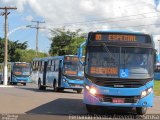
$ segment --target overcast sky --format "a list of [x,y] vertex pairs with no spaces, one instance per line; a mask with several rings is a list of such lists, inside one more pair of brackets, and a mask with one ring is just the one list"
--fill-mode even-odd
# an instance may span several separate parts
[[[31,24],[33,25],[36,24],[29,21],[36,20],[45,21],[46,23],[40,25],[49,28],[56,28],[64,26],[72,30],[81,29],[85,32],[100,30],[116,29],[117,30],[121,29],[126,30],[130,30],[146,32],[152,34],[153,34],[155,43],[158,49],[158,39],[160,39],[160,5],[157,6],[157,12],[155,8],[154,0],[0,0],[0,6],[14,6],[18,7],[16,11],[11,11],[11,14],[9,16],[9,29],[10,31],[18,27],[19,27]],[[35,29],[24,29],[22,30],[17,30],[8,37],[13,40],[19,40],[28,41],[29,47],[35,49]],[[42,51],[47,52],[50,46],[49,36],[49,32],[46,28],[46,30],[41,30],[39,36],[39,49]],[[0,16],[0,37],[4,36],[3,28],[4,24],[4,17]]]

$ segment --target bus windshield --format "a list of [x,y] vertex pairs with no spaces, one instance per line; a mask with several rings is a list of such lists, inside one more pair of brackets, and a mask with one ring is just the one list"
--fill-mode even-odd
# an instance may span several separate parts
[[[91,76],[98,77],[117,78],[128,78],[132,79],[145,78],[149,78],[153,77],[153,60],[152,49],[146,48],[134,48],[120,47],[106,46],[100,47],[102,46],[89,46],[87,51],[87,60],[88,60],[85,68],[86,74],[90,75]],[[126,75],[125,76],[121,73],[125,72]]]
[[142,48],[122,48],[121,53],[121,66],[120,66],[122,70],[127,70],[128,72],[129,78],[152,78],[153,76],[153,62],[154,64],[153,60],[152,49]]
[[77,76],[83,76],[84,74],[83,70],[84,72],[83,68],[84,70],[84,68],[80,63],[78,60],[78,57],[76,61],[70,60],[66,60],[64,63],[64,74],[68,75]]
[[30,75],[30,66],[29,65],[25,66],[21,66],[15,65],[13,68],[13,73],[16,75]]

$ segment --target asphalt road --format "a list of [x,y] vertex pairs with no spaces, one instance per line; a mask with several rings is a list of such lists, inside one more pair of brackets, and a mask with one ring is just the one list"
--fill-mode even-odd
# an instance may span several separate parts
[[[44,119],[61,119],[63,118],[68,119],[72,119],[73,115],[88,115],[88,114],[82,101],[83,95],[84,94],[78,94],[75,92],[71,90],[66,90],[63,92],[52,92],[51,88],[45,91],[40,91],[37,89],[37,85],[33,84],[28,84],[30,85],[24,86],[18,85],[18,86],[3,88],[5,87],[0,87],[0,111],[1,115],[0,117],[1,119],[7,117],[16,117],[17,114],[18,116],[18,120],[21,119],[25,120],[26,119],[28,120],[34,118],[34,119],[38,118],[39,120]],[[147,114],[160,114],[160,97],[156,96],[155,95],[154,103],[154,107],[148,109]],[[5,113],[9,113],[10,116],[6,116],[8,115]],[[129,111],[124,111],[127,112]]]

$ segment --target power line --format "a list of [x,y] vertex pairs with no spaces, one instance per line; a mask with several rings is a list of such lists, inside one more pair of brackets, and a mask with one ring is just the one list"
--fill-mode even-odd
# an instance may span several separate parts
[[[160,13],[160,11],[156,12],[150,12],[137,14],[125,16],[117,17],[110,18],[104,19],[91,20],[87,21],[82,21],[69,23],[55,24],[52,26],[59,25],[67,25],[77,24],[81,24],[85,23],[83,24],[87,23],[98,22],[112,20],[121,18],[125,18],[130,17],[143,15],[147,14],[156,13]],[[118,19],[117,21],[119,21]],[[148,16],[148,18],[149,18],[149,17]],[[136,19],[137,19],[137,18],[136,17]],[[121,19],[121,21],[122,21],[122,20]]]
[[30,25],[26,27],[35,28],[37,30],[36,35],[36,57],[38,57],[38,37],[39,29],[46,29],[44,27],[40,27],[39,24],[42,23],[46,23],[43,21],[31,21],[36,23],[36,26],[32,26]]

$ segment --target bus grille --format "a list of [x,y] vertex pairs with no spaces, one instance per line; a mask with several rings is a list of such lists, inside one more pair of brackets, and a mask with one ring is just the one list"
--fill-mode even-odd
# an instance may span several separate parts
[[153,79],[142,79],[144,80],[140,79],[139,80],[131,79],[114,79],[100,80],[96,79],[98,80],[94,80],[94,83],[97,85],[107,87],[123,88],[136,88],[140,87],[144,85],[148,82],[152,80]]
[[97,94],[96,97],[99,98],[99,101],[104,102],[112,102],[112,99],[116,98],[117,99],[124,99],[124,103],[137,103],[137,102],[140,98],[140,96],[115,96],[103,95]]

